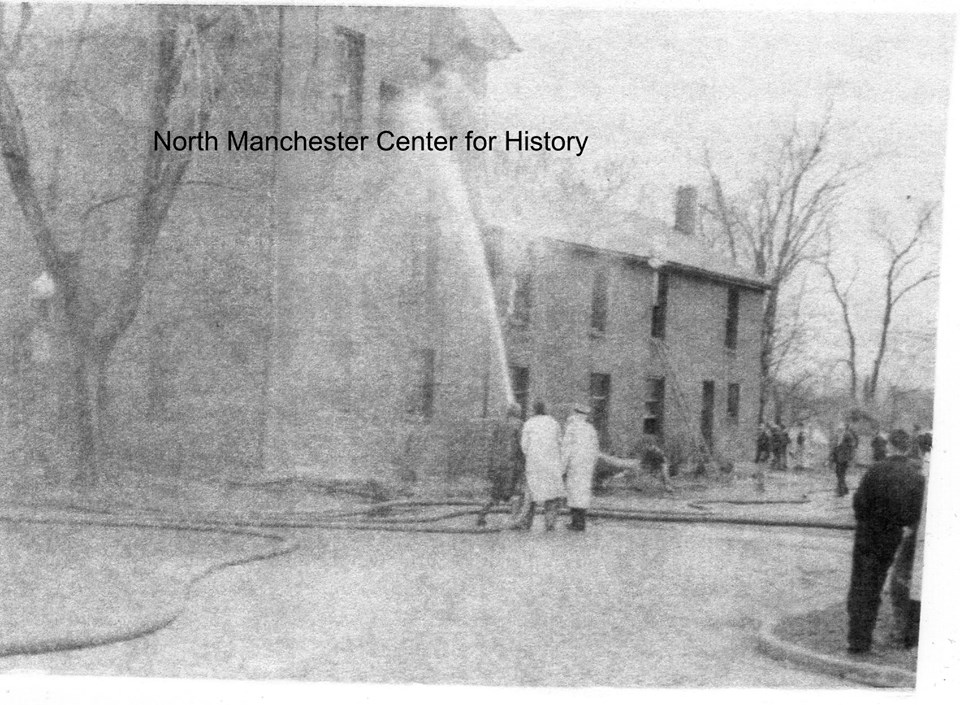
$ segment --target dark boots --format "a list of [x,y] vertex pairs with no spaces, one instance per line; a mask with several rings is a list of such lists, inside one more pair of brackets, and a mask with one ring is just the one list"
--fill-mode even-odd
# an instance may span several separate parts
[[571,520],[568,529],[574,531],[585,531],[586,525],[586,509],[582,508],[570,508],[570,512]]

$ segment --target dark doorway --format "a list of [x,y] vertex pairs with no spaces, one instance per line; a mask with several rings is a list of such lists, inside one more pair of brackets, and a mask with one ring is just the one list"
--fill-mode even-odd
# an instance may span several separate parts
[[590,390],[592,417],[593,424],[597,432],[601,449],[607,450],[609,443],[609,434],[608,429],[611,380],[609,374],[593,373],[590,377]]
[[715,385],[713,381],[704,381],[702,387],[701,433],[709,448],[713,449],[714,406],[715,398]]

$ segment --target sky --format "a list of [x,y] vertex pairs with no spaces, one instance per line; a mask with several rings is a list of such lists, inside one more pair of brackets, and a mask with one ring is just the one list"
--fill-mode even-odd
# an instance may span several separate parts
[[[675,188],[683,183],[704,184],[703,155],[706,148],[723,177],[737,184],[750,176],[775,137],[797,120],[801,125],[820,120],[832,105],[835,159],[850,163],[878,154],[852,189],[838,223],[839,261],[845,275],[856,270],[855,311],[866,358],[875,346],[879,325],[880,254],[867,236],[872,210],[883,207],[896,227],[909,228],[916,203],[941,198],[954,30],[953,16],[943,15],[689,11],[685,12],[527,8],[498,8],[497,15],[523,51],[490,67],[486,109],[492,126],[591,136],[584,162],[623,158],[636,168],[636,207],[646,214],[671,221]],[[891,372],[921,384],[932,384],[933,350],[928,344],[910,346],[917,334],[934,329],[936,284],[905,301],[900,327],[908,361],[892,360]],[[824,295],[822,277],[815,272],[808,277],[805,302],[817,339],[825,341],[811,353],[820,365],[843,354],[843,339],[835,304]]]

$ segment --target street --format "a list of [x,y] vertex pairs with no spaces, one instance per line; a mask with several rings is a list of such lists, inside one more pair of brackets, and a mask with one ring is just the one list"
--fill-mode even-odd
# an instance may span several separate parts
[[795,608],[838,600],[846,587],[849,537],[846,533],[789,529],[646,523],[596,520],[584,535],[540,533],[539,520],[533,534],[441,535],[344,531],[304,531],[296,534],[302,548],[289,556],[221,571],[199,583],[180,619],[154,635],[105,647],[3,660],[2,669],[102,675],[299,679],[321,681],[452,683],[483,685],[661,687],[839,687],[844,683],[825,675],[804,672],[766,658],[755,650],[759,622]]

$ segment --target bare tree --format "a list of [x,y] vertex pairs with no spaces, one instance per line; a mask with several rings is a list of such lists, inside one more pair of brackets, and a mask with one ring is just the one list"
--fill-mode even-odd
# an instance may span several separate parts
[[[21,104],[35,102],[31,82],[22,80],[24,73],[49,71],[47,63],[60,48],[37,41],[39,55],[25,61],[24,36],[29,32],[32,14],[29,3],[22,5],[15,39],[0,46],[0,148],[10,185],[26,227],[35,244],[42,264],[58,289],[57,303],[62,313],[71,362],[71,384],[76,401],[75,425],[81,480],[97,480],[102,441],[102,423],[106,401],[106,373],[110,355],[137,316],[149,272],[154,247],[191,164],[192,151],[154,150],[153,133],[196,134],[206,127],[226,81],[241,25],[241,13],[230,8],[157,6],[132,10],[147,13],[152,18],[151,45],[145,55],[152,69],[152,82],[145,91],[146,116],[138,130],[143,141],[136,179],[93,203],[92,208],[127,206],[123,225],[125,256],[119,257],[108,293],[100,280],[91,282],[89,268],[104,264],[90,261],[68,236],[69,227],[57,211],[60,191],[68,188],[83,189],[83,184],[65,184],[59,168],[63,146],[54,147],[55,170],[45,189],[40,177],[42,159],[31,150],[32,143],[44,140],[40,125],[25,119]],[[76,75],[88,42],[85,13],[64,77],[45,77],[62,82],[64,92],[91,90],[89,81],[81,86]],[[68,114],[67,99],[55,111],[54,122],[64,122]]]
[[859,386],[857,362],[857,338],[853,325],[850,307],[850,292],[857,278],[858,270],[856,270],[846,285],[842,286],[832,263],[832,243],[829,243],[821,261],[821,265],[826,273],[832,295],[839,305],[847,339],[848,354],[844,361],[849,375],[849,395],[852,402],[856,402],[859,392]]
[[926,283],[938,278],[937,266],[922,262],[922,250],[929,246],[934,235],[932,224],[939,207],[939,203],[929,203],[920,207],[916,215],[913,231],[908,237],[897,236],[884,221],[876,222],[872,233],[883,245],[889,259],[884,279],[884,305],[881,323],[880,339],[869,376],[865,381],[864,396],[866,402],[873,402],[876,396],[881,370],[886,356],[889,337],[895,309],[907,294]]
[[939,208],[939,203],[928,203],[918,208],[912,230],[907,235],[897,234],[884,213],[877,213],[870,233],[886,253],[886,265],[882,274],[882,311],[880,319],[878,344],[867,376],[860,381],[857,358],[858,342],[851,311],[851,291],[856,283],[858,268],[844,285],[832,259],[832,250],[828,247],[821,262],[833,296],[839,305],[848,343],[848,355],[844,362],[849,372],[851,400],[871,405],[875,402],[882,370],[887,356],[897,307],[910,292],[938,277],[936,266],[922,252],[932,244],[934,219]]
[[832,125],[829,114],[809,130],[802,130],[796,123],[789,132],[779,137],[773,158],[763,165],[744,191],[732,195],[714,167],[709,152],[705,154],[704,165],[711,185],[703,209],[718,231],[717,237],[735,261],[745,263],[770,284],[765,304],[761,329],[761,385],[760,416],[762,420],[775,366],[780,297],[783,288],[802,264],[818,253],[817,245],[824,236],[850,181],[864,164],[837,164],[830,155]]

